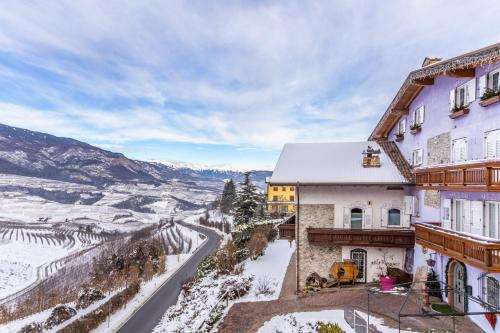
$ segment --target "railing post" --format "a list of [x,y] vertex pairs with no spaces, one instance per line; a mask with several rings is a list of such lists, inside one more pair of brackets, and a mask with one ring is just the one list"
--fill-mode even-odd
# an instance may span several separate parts
[[466,170],[464,167],[462,170],[462,184],[465,188],[466,184]]
[[491,187],[492,183],[492,175],[493,177],[492,168],[490,167],[486,167],[486,186],[488,190]]
[[492,265],[492,260],[491,249],[485,249],[484,256],[485,266],[487,267],[491,267]]

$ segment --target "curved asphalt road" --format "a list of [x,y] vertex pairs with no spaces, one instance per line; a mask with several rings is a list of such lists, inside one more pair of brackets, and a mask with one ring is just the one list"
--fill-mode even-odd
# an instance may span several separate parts
[[207,236],[207,240],[195,254],[173,275],[170,278],[130,319],[119,329],[118,333],[150,333],[153,329],[160,321],[167,308],[177,303],[177,300],[180,293],[182,282],[195,274],[197,265],[203,257],[214,251],[218,248],[221,238],[216,232],[209,229],[180,222],[182,225],[200,232]]

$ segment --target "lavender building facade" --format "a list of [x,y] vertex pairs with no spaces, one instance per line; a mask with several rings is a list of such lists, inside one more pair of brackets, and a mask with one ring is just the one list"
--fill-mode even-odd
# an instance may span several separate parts
[[[395,141],[401,153],[413,168],[416,185],[412,192],[418,205],[418,211],[412,219],[416,234],[416,240],[413,271],[416,279],[423,279],[431,267],[438,275],[440,280],[452,290],[443,293],[443,297],[455,310],[472,312],[489,310],[487,305],[471,301],[475,298],[496,308],[500,306],[500,79],[500,43],[447,60],[426,58],[422,67],[410,73],[370,137],[370,141]],[[485,331],[500,332],[500,324],[494,328],[483,315],[470,316]]]

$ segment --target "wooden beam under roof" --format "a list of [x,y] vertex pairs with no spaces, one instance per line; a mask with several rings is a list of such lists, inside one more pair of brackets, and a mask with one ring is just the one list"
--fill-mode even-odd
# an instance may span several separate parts
[[466,78],[471,77],[469,78],[475,77],[475,68],[463,68],[461,69],[455,69],[446,71],[446,75],[451,77],[460,78]]
[[407,108],[403,108],[399,109],[393,109],[394,114],[399,115],[408,115],[409,113],[409,109]]
[[426,86],[433,85],[434,83],[434,78],[432,77],[428,77],[426,78],[422,78],[413,80],[413,83],[420,86]]

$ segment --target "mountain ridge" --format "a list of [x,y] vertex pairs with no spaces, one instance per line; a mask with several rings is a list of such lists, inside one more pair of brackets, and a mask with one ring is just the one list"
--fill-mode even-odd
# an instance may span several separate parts
[[[243,177],[243,172],[230,170],[204,169],[194,169],[187,167],[177,167],[158,162],[149,162],[131,159],[122,154],[106,150],[72,138],[60,137],[49,134],[11,126],[0,123],[0,173],[26,176],[102,186],[119,183],[165,183],[173,180],[222,182],[230,177],[239,182]],[[263,185],[265,178],[271,175],[271,171],[263,170],[252,171],[254,181]]]

